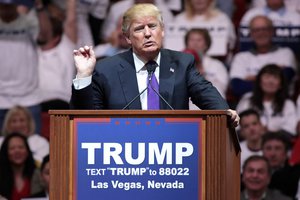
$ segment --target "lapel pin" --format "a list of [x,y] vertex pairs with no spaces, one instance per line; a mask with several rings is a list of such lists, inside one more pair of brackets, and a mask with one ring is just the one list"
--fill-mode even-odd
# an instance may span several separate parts
[[173,74],[174,72],[174,68],[170,68],[170,70]]

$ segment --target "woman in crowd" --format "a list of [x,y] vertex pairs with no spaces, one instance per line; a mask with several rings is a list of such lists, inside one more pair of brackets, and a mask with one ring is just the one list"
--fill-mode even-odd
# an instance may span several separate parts
[[33,157],[28,144],[27,139],[24,135],[17,133],[12,133],[6,137],[0,150],[0,186],[0,194],[6,198],[10,200],[19,200],[25,197],[27,197],[34,192],[38,190],[31,182],[35,173],[35,169],[36,169]]
[[286,82],[284,74],[281,68],[274,64],[268,64],[261,69],[258,74],[255,83],[253,92],[245,94],[238,104],[237,106],[237,110],[239,113],[247,109],[252,108],[256,109],[260,113],[261,120],[267,131],[277,131],[282,130],[286,132],[289,136],[294,136],[296,132],[296,125],[297,121],[296,112],[296,107],[292,100],[288,99],[288,91]]
[[225,28],[227,33],[226,39],[230,50],[232,50],[235,46],[236,36],[234,27],[232,22],[230,18],[224,13],[220,10],[216,8],[214,0],[185,0],[185,10],[176,16],[173,23],[182,24],[188,24],[192,27],[197,27],[208,28],[209,30],[214,29],[220,29],[220,27]]
[[[28,109],[24,107],[20,106],[15,106],[8,111],[5,117],[3,126],[2,131],[4,135],[7,135],[13,132],[18,132],[24,135],[28,140],[31,152],[33,153],[34,160],[36,161],[38,165],[41,163],[43,158],[48,154],[49,154],[49,143],[46,138],[43,137],[35,133],[35,124],[32,116]],[[3,139],[4,138],[0,138],[0,146]]]

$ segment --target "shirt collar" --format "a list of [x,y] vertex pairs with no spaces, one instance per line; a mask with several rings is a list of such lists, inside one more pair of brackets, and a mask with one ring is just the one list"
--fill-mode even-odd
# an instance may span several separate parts
[[[135,68],[137,73],[141,71],[142,70],[146,63],[144,63],[133,51],[133,56]],[[154,60],[158,65],[157,67],[159,67],[160,60],[161,58],[161,54],[160,51],[158,55]]]

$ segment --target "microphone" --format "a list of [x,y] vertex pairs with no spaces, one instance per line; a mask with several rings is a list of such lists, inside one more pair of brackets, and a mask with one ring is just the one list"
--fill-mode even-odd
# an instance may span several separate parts
[[160,98],[161,99],[162,99],[171,110],[174,110],[172,106],[167,102],[163,96],[161,96],[159,92],[153,88],[152,83],[151,85],[151,80],[154,73],[156,69],[157,65],[155,61],[151,61],[150,60],[151,64],[147,64],[146,67],[146,68],[148,72],[148,80],[147,87],[144,89],[137,95],[127,104],[126,104],[122,110],[124,110],[126,109],[139,97],[149,88],[149,84],[153,90]]
[[151,64],[151,71],[148,70],[148,66],[147,68],[148,74],[148,80],[147,87],[144,89],[137,95],[127,104],[126,104],[122,110],[125,110],[126,109],[139,97],[148,89],[152,76],[155,70],[156,66],[152,66]]
[[147,87],[143,90],[137,95],[126,105],[124,107],[122,110],[125,110],[126,109],[139,97],[148,89],[149,85],[149,79],[148,82]]

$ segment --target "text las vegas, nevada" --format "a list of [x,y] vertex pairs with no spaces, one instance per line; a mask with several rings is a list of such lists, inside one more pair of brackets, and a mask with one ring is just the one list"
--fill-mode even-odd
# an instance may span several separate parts
[[[91,180],[90,187],[93,189],[105,189],[110,188],[127,190],[136,189],[140,190],[149,189],[184,189],[185,183],[176,178],[171,181],[164,182],[155,180],[155,176],[171,176],[175,177],[190,176],[190,169],[187,167],[176,167],[183,165],[185,159],[193,155],[194,151],[194,146],[190,143],[162,143],[160,147],[158,143],[141,143],[143,142],[137,144],[137,156],[133,157],[133,143],[127,143],[123,144],[117,143],[81,143],[81,148],[86,149],[87,155],[87,165],[95,165],[96,156],[102,156],[103,163],[102,163],[101,168],[86,168],[86,175],[94,177],[101,176],[103,177],[108,175],[112,177],[117,177],[114,179],[103,181],[99,181]],[[143,176],[147,175],[148,179],[145,183],[137,181],[122,181],[117,178],[123,176]],[[138,165],[145,164],[146,160],[149,167],[137,167]],[[154,165],[159,166],[164,164],[164,167],[150,168]],[[111,167],[112,160],[118,167]],[[125,164],[134,167],[121,167]],[[173,167],[165,167],[167,164]]]

